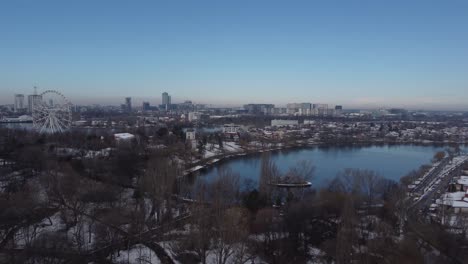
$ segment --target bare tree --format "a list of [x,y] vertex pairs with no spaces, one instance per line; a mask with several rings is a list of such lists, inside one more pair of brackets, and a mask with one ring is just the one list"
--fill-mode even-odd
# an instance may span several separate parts
[[303,182],[312,180],[315,171],[315,167],[312,162],[313,161],[302,160],[297,162],[294,166],[290,168],[285,177],[286,177],[290,178],[288,180],[292,182]]
[[[54,169],[50,170],[48,174],[44,177],[43,183],[46,185],[48,197],[51,202],[59,205],[62,209],[62,215],[63,219],[69,228],[76,225],[80,217],[80,213],[84,210],[85,204],[82,199],[86,184],[85,180],[68,164],[61,164]],[[71,213],[70,215],[67,211]]]
[[211,242],[213,235],[211,211],[206,203],[207,199],[207,184],[202,182],[197,182],[195,187],[194,202],[191,207],[191,218],[189,232],[186,238],[179,247],[183,250],[189,250],[194,252],[201,263],[206,264],[208,253],[212,246]]
[[216,256],[216,264],[226,264],[230,258],[240,262],[245,261],[247,257],[245,249],[245,244],[248,237],[248,213],[246,209],[233,207],[225,210],[223,214],[214,218],[213,250]]
[[274,242],[280,238],[280,230],[279,213],[276,209],[270,208],[265,208],[259,210],[256,215],[253,225],[253,232],[259,235],[262,240],[262,249],[265,253],[269,255],[273,255],[275,251]]
[[382,188],[384,179],[374,171],[369,170],[353,169],[346,169],[337,176],[337,180],[333,182],[334,188],[345,193],[352,194],[356,196],[356,198],[361,198],[365,202],[367,206],[371,206],[374,202],[379,193],[379,190]]
[[354,247],[358,245],[358,239],[355,228],[357,219],[356,218],[354,204],[352,199],[348,199],[344,205],[340,220],[339,228],[337,236],[336,253],[336,262],[339,264],[352,263],[355,257]]
[[172,160],[158,156],[153,156],[148,162],[146,171],[140,183],[140,189],[144,191],[147,196],[151,201],[151,209],[148,218],[148,223],[151,223],[154,218],[157,224],[161,222],[163,213],[169,212],[169,206],[173,192],[176,179],[179,174],[179,168]]
[[272,201],[273,188],[270,183],[276,182],[280,177],[280,174],[278,169],[274,163],[271,159],[270,153],[263,153],[262,155],[261,168],[259,184],[259,193],[263,196],[270,202]]

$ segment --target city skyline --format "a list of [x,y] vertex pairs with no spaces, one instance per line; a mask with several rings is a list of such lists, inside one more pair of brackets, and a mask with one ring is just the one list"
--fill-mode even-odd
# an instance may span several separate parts
[[304,101],[343,105],[347,108],[396,107],[435,110],[468,110],[468,77],[465,72],[468,67],[468,16],[468,2],[440,3],[394,1],[390,3],[364,2],[359,5],[343,2],[311,3],[302,1],[291,4],[268,1],[221,3],[210,1],[180,4],[152,2],[143,2],[138,5],[117,1],[96,3],[89,1],[82,1],[71,4],[58,1],[27,3],[0,3],[0,29],[3,37],[0,67],[0,104],[12,104],[14,94],[32,94],[32,87],[37,85],[40,90],[55,89],[62,91],[77,104],[101,103],[119,105],[125,97],[133,97],[135,105],[141,105],[141,101],[160,102],[162,92],[166,91],[173,96],[174,103],[189,100],[200,103],[218,105],[242,105],[248,103],[271,103],[279,105]]
[[[456,105],[452,107],[435,104],[425,104],[422,106],[412,105],[408,103],[396,103],[386,102],[380,103],[376,101],[369,101],[369,103],[353,103],[343,104],[337,101],[319,101],[312,98],[304,98],[291,101],[286,101],[274,102],[266,98],[258,101],[247,101],[236,103],[224,103],[221,101],[212,102],[208,101],[194,101],[190,98],[179,96],[176,95],[175,100],[170,102],[173,104],[181,104],[187,101],[191,101],[195,104],[201,104],[210,107],[244,108],[245,104],[272,104],[276,107],[286,108],[290,104],[301,103],[326,104],[330,106],[343,106],[350,110],[358,110],[356,109],[369,110],[400,108],[410,110],[435,111],[468,111],[468,106],[465,104]],[[132,105],[139,107],[144,103],[148,103],[155,106],[162,106],[163,96],[157,96],[143,97],[139,96],[110,96],[106,97],[81,98],[79,97],[70,98],[74,105],[89,106],[95,105],[108,106],[113,106],[118,107],[126,104],[126,98],[131,98]],[[10,105],[14,107],[17,94],[12,94],[10,98],[6,98],[5,103],[0,105]],[[33,93],[23,93],[27,96],[33,96]]]

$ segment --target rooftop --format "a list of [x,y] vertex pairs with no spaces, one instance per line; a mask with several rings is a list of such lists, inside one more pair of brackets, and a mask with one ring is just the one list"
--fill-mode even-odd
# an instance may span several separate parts
[[132,139],[135,137],[133,134],[127,133],[116,133],[118,134],[114,134],[114,137],[117,139],[125,140]]
[[465,176],[460,176],[460,177],[457,181],[458,184],[464,185],[468,186],[468,176],[463,175]]

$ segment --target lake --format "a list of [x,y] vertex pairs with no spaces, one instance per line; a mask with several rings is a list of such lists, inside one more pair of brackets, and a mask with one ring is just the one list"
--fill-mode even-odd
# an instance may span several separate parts
[[[281,172],[286,172],[291,167],[303,160],[310,161],[315,165],[315,174],[312,181],[313,186],[320,187],[326,186],[337,174],[347,168],[366,169],[375,171],[383,177],[397,181],[402,177],[412,170],[418,169],[421,165],[428,164],[436,152],[445,149],[445,147],[413,145],[385,145],[381,146],[349,147],[316,147],[285,150],[271,152],[271,158]],[[224,161],[204,171],[200,172],[200,177],[210,181],[217,177],[219,167],[229,167],[233,172],[238,173],[243,180],[248,179],[258,183],[260,173],[261,161],[261,154],[254,154]]]

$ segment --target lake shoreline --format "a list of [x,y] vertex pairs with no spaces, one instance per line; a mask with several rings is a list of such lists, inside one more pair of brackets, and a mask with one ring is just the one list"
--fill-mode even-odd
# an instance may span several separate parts
[[240,158],[243,158],[251,156],[260,155],[267,152],[272,153],[287,151],[293,151],[299,149],[320,148],[318,149],[339,148],[362,148],[376,146],[417,146],[440,147],[452,147],[457,146],[462,147],[468,145],[464,143],[446,142],[416,141],[411,142],[378,142],[372,141],[366,142],[345,143],[335,144],[320,142],[311,143],[309,142],[293,144],[294,145],[288,145],[252,150],[245,150],[240,152],[221,154],[223,155],[217,155],[192,164],[193,166],[184,171],[184,177],[199,171],[214,167],[226,162]]

